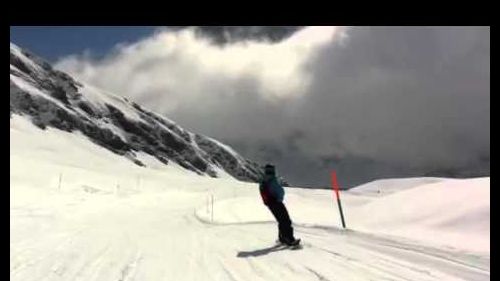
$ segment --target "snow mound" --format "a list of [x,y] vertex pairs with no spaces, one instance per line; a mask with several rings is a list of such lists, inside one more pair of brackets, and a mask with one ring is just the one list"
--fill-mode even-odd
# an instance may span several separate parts
[[370,196],[384,196],[396,192],[412,188],[420,185],[438,182],[444,180],[444,178],[426,177],[418,177],[416,178],[387,179],[381,179],[373,181],[360,185],[349,190],[350,194],[356,194]]
[[473,179],[449,179],[429,184],[420,185],[376,199],[354,210],[351,210],[353,219],[352,225],[364,230],[402,236],[420,240],[425,240],[429,242],[449,245],[456,248],[483,251],[489,251],[490,242],[490,177]]

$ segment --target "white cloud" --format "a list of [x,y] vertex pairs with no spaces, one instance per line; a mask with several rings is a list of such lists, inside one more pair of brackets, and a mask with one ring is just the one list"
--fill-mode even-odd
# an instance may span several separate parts
[[[341,28],[331,27],[308,27],[297,32],[287,39],[275,44],[255,41],[243,41],[224,46],[213,45],[207,38],[196,36],[193,29],[185,29],[176,32],[166,30],[157,32],[154,36],[133,44],[117,46],[112,55],[100,61],[92,61],[86,56],[72,56],[61,59],[57,64],[58,68],[74,74],[83,80],[125,95],[138,98],[151,95],[175,96],[174,103],[164,104],[167,111],[173,110],[177,104],[185,102],[189,103],[207,95],[213,77],[223,77],[229,80],[237,80],[243,77],[254,77],[261,89],[258,93],[269,99],[286,97],[303,94],[311,79],[302,69],[302,65],[307,61],[317,48],[334,40],[335,35],[341,33]],[[233,89],[226,87],[223,91],[228,95],[234,94]]]

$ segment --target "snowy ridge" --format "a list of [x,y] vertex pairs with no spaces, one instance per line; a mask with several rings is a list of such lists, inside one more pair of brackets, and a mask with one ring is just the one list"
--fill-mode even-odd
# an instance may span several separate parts
[[28,116],[35,125],[43,129],[53,127],[70,132],[79,131],[94,142],[110,150],[131,160],[138,165],[145,165],[136,157],[139,152],[151,155],[166,165],[171,161],[197,174],[218,177],[222,171],[242,181],[257,181],[261,175],[259,165],[241,156],[228,146],[207,137],[188,132],[170,120],[145,109],[131,101],[77,81],[67,74],[52,68],[50,64],[11,43],[10,48],[10,114],[18,114]]

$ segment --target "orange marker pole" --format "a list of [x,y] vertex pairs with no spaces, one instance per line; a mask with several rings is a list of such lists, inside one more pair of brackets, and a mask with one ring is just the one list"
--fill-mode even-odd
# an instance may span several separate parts
[[341,204],[339,192],[339,188],[337,180],[336,172],[334,171],[333,170],[331,174],[332,184],[332,188],[336,196],[337,201],[341,218],[342,225],[344,229],[346,228],[345,223],[343,212]]

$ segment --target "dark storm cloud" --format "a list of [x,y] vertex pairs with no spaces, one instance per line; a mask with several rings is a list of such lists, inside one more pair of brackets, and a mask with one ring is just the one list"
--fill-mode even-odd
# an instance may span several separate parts
[[344,46],[330,45],[321,49],[307,65],[313,79],[307,94],[299,102],[300,117],[295,123],[307,136],[302,143],[301,148],[315,147],[306,154],[325,160],[326,165],[315,167],[325,172],[335,167],[354,182],[381,177],[432,175],[468,175],[482,175],[489,174],[490,122],[489,28],[431,27],[376,27],[372,28],[350,28],[349,37]]
[[[295,32],[304,27],[298,26],[198,26],[194,27],[197,35],[209,38],[214,44],[223,45],[247,40],[260,41],[278,42],[287,38]],[[183,29],[186,27],[169,27],[170,29],[177,30]]]
[[[398,167],[403,170],[419,172],[446,167],[450,169],[464,169],[480,164],[482,155],[489,154],[489,99],[490,95],[489,82],[489,28],[433,27],[375,27],[371,28],[352,28],[349,32],[349,39],[345,46],[325,46],[309,64],[313,79],[309,93],[301,102],[302,118],[299,127],[307,128],[309,124],[322,124],[316,128],[310,128],[310,136],[331,140],[331,144],[323,143],[322,150],[340,158],[365,157],[383,166]],[[321,114],[307,114],[311,112],[321,112]]]

